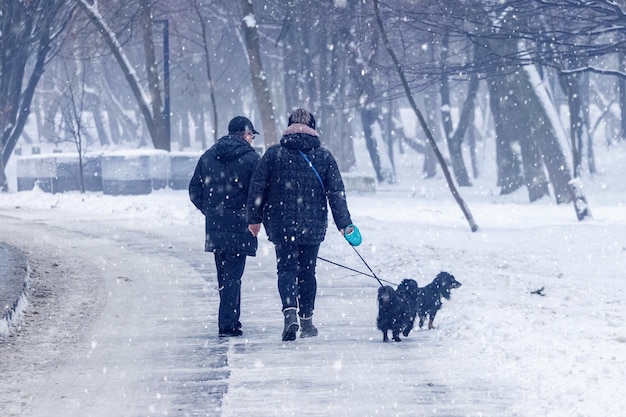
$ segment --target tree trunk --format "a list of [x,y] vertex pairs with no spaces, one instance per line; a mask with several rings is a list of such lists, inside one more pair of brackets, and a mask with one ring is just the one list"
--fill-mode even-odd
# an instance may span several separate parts
[[320,28],[326,36],[332,40],[333,48],[322,48],[320,52],[320,66],[321,70],[319,75],[320,93],[320,119],[322,123],[319,130],[325,144],[333,153],[342,172],[347,172],[356,165],[352,130],[350,124],[346,122],[349,116],[349,110],[340,108],[336,100],[340,97],[345,97],[348,83],[342,82],[342,76],[347,73],[347,58],[345,52],[347,48],[347,43],[351,41],[350,34],[346,28],[339,27],[332,30],[325,26]]
[[524,182],[528,190],[529,201],[533,202],[549,195],[549,184],[546,177],[541,156],[538,151],[538,147],[534,139],[532,134],[529,136],[520,138],[520,145],[522,164],[524,172]]
[[153,21],[151,7],[151,0],[140,0],[140,19],[143,29],[143,40],[148,88],[150,95],[151,112],[154,129],[154,134],[152,138],[155,149],[170,151],[171,149],[170,137],[166,120],[167,116],[164,111],[164,105],[161,96],[154,44],[152,32],[153,30]]
[[380,8],[378,0],[374,0],[374,6],[377,24],[383,39],[384,44],[393,62],[408,100],[421,125],[434,152],[442,168],[449,188],[452,194],[467,220],[470,226],[472,232],[478,231],[478,226],[473,217],[467,205],[460,195],[453,182],[442,155],[422,114],[419,110],[411,92],[409,85],[399,60],[393,50],[385,32],[383,22],[380,13]]
[[569,186],[572,198],[573,203],[577,217],[579,221],[585,220],[587,218],[591,218],[591,212],[585,197],[582,191],[582,185],[579,178],[570,181]]
[[[594,129],[591,125],[590,116],[590,109],[591,105],[589,96],[590,82],[588,73],[577,73],[570,76],[561,74],[559,77],[560,84],[563,90],[568,97],[568,104],[570,108],[570,137],[572,130],[575,134],[572,140],[576,139],[578,146],[576,152],[578,157],[579,163],[578,171],[574,170],[574,175],[578,176],[582,175],[584,163],[586,160],[588,172],[592,174],[596,174],[595,160],[593,142],[593,133]],[[573,115],[575,111],[574,107],[578,107],[578,117],[573,119]],[[573,83],[572,89],[569,87]]]
[[[36,86],[43,73],[45,61],[47,55],[50,48],[49,44],[50,40],[47,35],[43,35],[42,45],[38,51],[34,68],[30,75],[26,88],[22,92],[20,87],[12,93],[18,93],[17,97],[18,101],[14,103],[19,110],[14,111],[10,118],[13,123],[3,121],[2,126],[2,170],[0,173],[0,187],[6,188],[6,176],[4,170],[13,152],[26,123],[30,110],[30,105],[32,101]],[[19,68],[16,76],[21,77],[24,73],[23,65],[20,72]]]
[[359,54],[357,50],[350,50],[349,55],[351,58],[353,68],[351,72],[352,73],[356,91],[361,98],[359,105],[361,118],[362,127],[367,149],[378,181],[381,182],[387,180],[382,168],[378,144],[373,133],[373,127],[378,123],[379,109],[377,104],[374,100],[375,94],[373,80],[370,78],[372,71],[364,65],[363,59]]
[[359,97],[358,106],[360,111],[362,127],[367,150],[378,181],[380,182],[387,181],[394,182],[393,173],[385,173],[381,163],[380,150],[374,134],[374,126],[379,123],[379,116],[380,112],[376,96],[376,91],[373,78],[374,72],[370,66],[372,56],[372,52],[364,52],[369,47],[373,51],[376,47],[376,42],[366,38],[358,24],[356,24],[351,28],[350,33],[352,40],[343,44],[346,47],[347,57],[350,67],[350,74],[353,81],[355,93]]
[[593,140],[593,130],[591,125],[590,116],[590,79],[589,74],[583,74],[580,87],[581,93],[583,123],[585,127],[585,133],[587,141],[587,145],[586,152],[588,169],[590,174],[594,175],[597,171],[596,167]]
[[[94,93],[90,91],[85,93],[88,94],[88,104],[92,109],[93,119],[98,137],[98,141],[100,145],[105,147],[110,145],[111,141],[105,127],[105,117],[106,113],[105,108],[106,108],[103,98],[102,90],[98,91],[98,93]],[[94,78],[99,85],[103,85],[107,81],[102,76],[102,72],[98,70],[94,71],[89,71],[93,74]]]
[[282,70],[284,89],[284,95],[287,112],[290,112],[300,106],[299,91],[300,89],[298,79],[299,75],[302,70],[300,66],[299,51],[297,47],[299,43],[298,38],[298,20],[296,16],[297,9],[295,7],[296,2],[288,2],[286,5],[286,15],[283,21],[283,26],[278,41],[282,41],[283,45],[282,49],[283,55],[283,72]]
[[450,91],[447,77],[443,77],[440,88],[442,103],[442,113],[444,130],[446,134],[447,142],[452,166],[458,186],[472,186],[463,158],[462,141],[468,128],[473,123],[474,109],[474,100],[478,89],[479,81],[477,77],[473,77],[470,81],[466,99],[463,105],[459,121],[456,130],[453,127],[451,116]]
[[385,180],[382,170],[377,142],[373,135],[373,127],[377,120],[378,111],[374,108],[368,108],[368,106],[361,106],[361,119],[366,146],[378,181],[381,182]]
[[130,62],[126,56],[124,51],[121,45],[96,8],[97,4],[93,5],[89,4],[86,0],[77,0],[77,4],[86,14],[99,31],[115,58],[122,71],[137,102],[155,148],[169,150],[169,143],[164,144],[163,138],[164,128],[155,124],[155,118],[163,117],[160,110],[153,116],[150,109],[150,100],[145,94],[135,74],[135,70],[130,66]]
[[[422,171],[424,178],[434,178],[437,173],[437,158],[431,146],[426,146],[424,152],[424,163]],[[438,117],[435,109],[439,107],[434,93],[430,94],[427,92],[423,97],[424,105],[426,113],[426,117],[430,125],[434,124]],[[432,132],[435,137],[437,132]],[[435,139],[436,143],[439,140]]]
[[273,111],[273,106],[267,82],[267,78],[263,71],[259,42],[256,19],[253,7],[253,0],[241,0],[241,4],[243,12],[243,17],[241,27],[244,37],[252,83],[258,107],[261,114],[263,129],[263,136],[266,147],[278,142],[278,136],[275,119]]
[[381,125],[382,125],[383,137],[387,138],[386,145],[387,143],[386,151],[391,165],[391,169],[395,178],[396,174],[396,168],[394,154],[394,146],[397,140],[395,133],[393,118],[393,112],[394,108],[392,98],[387,101],[387,106],[383,110],[382,120]]
[[[554,191],[557,204],[568,203],[572,201],[569,184],[571,177],[566,159],[561,146],[557,137],[557,131],[559,120],[552,120],[549,113],[556,115],[556,109],[545,107],[552,105],[547,94],[540,96],[541,91],[545,92],[545,88],[540,84],[541,80],[534,66],[526,66],[523,71],[519,71],[518,82],[516,92],[521,103],[525,103],[523,109],[529,124],[530,132],[538,147]],[[533,82],[529,77],[533,76]]]
[[509,194],[522,187],[524,183],[521,168],[521,162],[514,150],[514,144],[517,139],[517,131],[519,127],[515,117],[516,113],[514,104],[511,101],[511,97],[505,93],[508,89],[506,75],[502,73],[497,73],[488,80],[490,107],[493,117],[496,136],[496,149],[497,183],[503,195]]
[[[197,14],[199,22],[200,22],[202,31],[202,44],[206,67],[208,85],[209,89],[211,104],[213,134],[214,142],[217,142],[219,138],[217,105],[215,94],[215,87],[212,78],[212,74],[210,60],[210,56],[208,40],[207,19],[202,14],[200,4],[193,2],[192,6]],[[206,146],[206,138],[204,132],[204,122],[201,126],[203,136],[201,141],[204,150]],[[202,121],[204,121],[204,115],[202,115]]]
[[542,115],[533,115],[533,111],[537,113],[544,108],[537,108],[540,103],[533,90],[527,82],[527,75],[521,70],[511,73],[511,85],[510,89],[513,93],[511,99],[514,104],[511,114],[517,116],[515,125],[521,152],[524,182],[527,188],[530,202],[536,201],[545,196],[549,196],[549,185],[544,168],[541,150],[543,142],[552,140],[542,132],[546,127],[544,123],[537,126],[537,122]]
[[456,181],[459,186],[472,186],[463,160],[462,143],[464,134],[471,120],[469,120],[470,115],[473,115],[473,102],[478,85],[478,79],[473,83],[470,82],[470,86],[457,130],[461,132],[455,135],[451,113],[450,90],[446,67],[448,58],[449,36],[447,32],[443,35],[440,58],[442,64],[440,86],[442,120],[452,166]]
[[[192,111],[192,116],[194,121],[195,129],[195,139],[200,142],[201,149],[208,149],[207,138],[205,131],[205,116],[203,110],[198,111]],[[218,141],[214,140],[214,143]],[[213,129],[216,130],[216,128]]]
[[[43,73],[46,59],[51,48],[53,28],[57,24],[63,25],[66,19],[70,19],[73,8],[67,8],[67,13],[60,19],[62,8],[67,6],[63,0],[48,1],[44,4],[38,1],[24,2],[4,2],[1,13],[5,16],[1,21],[0,38],[0,103],[0,189],[7,190],[5,168],[21,135],[29,115],[35,89]],[[31,54],[35,56],[31,67],[29,61]],[[38,12],[45,6],[46,10],[44,14]],[[27,63],[29,71],[27,74]]]
[[189,149],[191,145],[190,138],[190,115],[186,111],[180,113],[181,132],[180,145],[181,150],[185,149]]
[[[626,140],[626,78],[620,76],[617,81],[619,86],[619,103],[621,126],[621,134],[619,139]],[[619,58],[619,68],[626,68],[626,57],[623,52],[618,54]]]
[[476,127],[470,127],[467,134],[468,140],[468,144],[470,152],[470,157],[472,172],[472,177],[475,179],[479,177],[480,173],[478,164],[477,145],[477,139],[476,137],[478,133]]
[[582,101],[580,85],[581,78],[581,74],[569,74],[565,75],[561,74],[559,77],[560,86],[567,98],[569,113],[569,120],[570,144],[572,155],[573,174],[574,178],[580,177],[582,165],[583,134]]

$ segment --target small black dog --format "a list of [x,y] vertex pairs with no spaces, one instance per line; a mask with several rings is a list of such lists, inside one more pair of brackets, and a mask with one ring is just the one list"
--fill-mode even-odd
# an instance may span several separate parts
[[419,289],[418,303],[419,328],[422,328],[425,319],[428,314],[429,320],[428,329],[434,329],[433,322],[438,311],[442,305],[441,298],[450,299],[451,289],[460,287],[462,284],[456,280],[454,276],[447,272],[440,272],[432,282],[426,286]]
[[378,289],[378,304],[379,308],[377,320],[377,328],[383,332],[383,341],[388,343],[388,331],[391,330],[393,340],[397,342],[401,342],[400,333],[407,337],[413,327],[417,312],[418,307],[417,302],[419,290],[417,282],[411,279],[405,279],[400,284],[396,290],[389,286],[383,286]]

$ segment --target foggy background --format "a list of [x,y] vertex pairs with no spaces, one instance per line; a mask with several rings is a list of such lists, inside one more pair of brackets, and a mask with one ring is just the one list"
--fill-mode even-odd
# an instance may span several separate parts
[[[624,58],[625,8],[612,1],[511,0],[507,1],[465,0],[420,1],[320,0],[134,0],[130,1],[56,0],[21,2],[2,0],[0,43],[0,130],[2,134],[2,173],[14,154],[29,155],[33,149],[81,153],[123,149],[151,148],[178,151],[205,149],[226,132],[228,120],[239,113],[250,117],[262,134],[255,143],[266,147],[278,141],[290,111],[303,105],[316,115],[323,144],[333,152],[343,172],[350,172],[357,164],[353,141],[364,138],[375,180],[392,184],[398,179],[394,160],[399,153],[420,161],[421,171],[414,174],[429,178],[438,174],[437,160],[423,128],[416,121],[420,111],[458,186],[471,186],[486,165],[496,167],[495,185],[503,195],[527,187],[530,202],[548,195],[558,203],[568,203],[575,197],[568,185],[572,179],[596,172],[603,162],[595,159],[594,147],[611,145],[626,138]],[[486,141],[495,152],[480,154]]]

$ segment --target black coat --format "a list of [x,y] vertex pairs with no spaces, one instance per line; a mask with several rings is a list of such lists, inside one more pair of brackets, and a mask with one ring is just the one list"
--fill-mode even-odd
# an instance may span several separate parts
[[[333,218],[338,229],[343,229],[352,223],[346,201],[344,185],[336,162],[330,151],[320,146],[320,140],[317,132],[305,125],[293,124],[285,132],[278,145],[271,146],[264,154],[253,176],[248,198],[247,212],[249,224],[263,223],[270,241],[277,243],[291,241],[298,244],[319,244],[324,240],[328,224],[328,203],[330,206]],[[316,169],[317,175],[300,152],[304,153]]]
[[242,254],[252,256],[256,255],[257,239],[247,230],[246,213],[246,201],[251,177],[260,157],[252,147],[241,135],[235,135],[231,134],[220,139],[201,156],[189,185],[189,195],[192,202],[205,216],[205,229],[206,233],[205,250],[213,252],[217,251]]

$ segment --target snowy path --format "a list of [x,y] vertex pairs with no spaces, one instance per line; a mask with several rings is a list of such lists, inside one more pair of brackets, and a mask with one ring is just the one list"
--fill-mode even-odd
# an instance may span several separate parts
[[[435,333],[414,334],[392,350],[380,342],[380,334],[374,329],[376,285],[351,277],[331,283],[321,280],[317,319],[321,337],[284,344],[279,338],[282,323],[275,286],[273,251],[270,245],[262,241],[259,256],[249,262],[243,290],[244,338],[225,340],[216,337],[215,315],[217,298],[213,283],[211,256],[201,252],[197,230],[170,226],[149,228],[127,220],[55,219],[55,211],[16,213],[20,218],[3,216],[2,223],[9,241],[24,248],[34,262],[33,304],[29,309],[22,334],[0,345],[3,355],[1,370],[9,382],[0,395],[2,416],[41,416],[256,415],[415,415],[420,412],[444,416],[496,414],[507,405],[488,381],[471,380],[464,386],[451,386],[442,381],[441,371],[449,366],[448,352],[441,352],[425,363],[422,343],[438,345]],[[332,294],[323,288],[332,284]]]
[[[1,415],[56,416],[116,416],[177,415],[180,409],[191,415],[201,415],[219,408],[221,396],[226,389],[226,346],[208,338],[206,311],[211,307],[206,285],[197,271],[171,251],[161,249],[161,243],[148,234],[118,229],[100,233],[101,228],[118,226],[94,222],[78,221],[67,226],[67,230],[51,221],[36,222],[32,225],[3,217],[3,229],[27,242],[41,275],[34,287],[35,310],[27,320],[25,336],[16,338],[5,349],[15,349],[16,360],[5,361],[2,367],[10,366],[10,390],[3,392],[1,405],[8,408]],[[40,245],[32,242],[41,239]]]
[[[623,415],[626,405],[620,394],[626,377],[624,347],[626,340],[623,274],[626,225],[622,208],[595,211],[598,220],[581,224],[570,219],[569,208],[548,211],[545,207],[474,205],[477,216],[489,220],[479,234],[469,234],[451,205],[421,202],[417,222],[414,202],[389,199],[385,204],[394,208],[392,216],[380,212],[378,199],[354,197],[355,219],[369,240],[359,249],[379,276],[396,282],[402,277],[414,277],[423,286],[439,268],[450,269],[463,284],[437,317],[435,331],[417,330],[400,343],[383,344],[375,326],[377,281],[319,261],[316,320],[321,336],[289,343],[280,342],[282,322],[276,284],[273,248],[262,238],[257,258],[249,258],[243,285],[243,338],[224,340],[216,336],[217,294],[211,255],[202,252],[202,220],[184,204],[183,192],[153,196],[100,212],[85,208],[105,200],[99,196],[87,196],[83,202],[61,201],[69,208],[21,209],[0,208],[1,239],[26,251],[33,267],[31,302],[18,335],[0,341],[0,416],[224,416],[361,416],[506,417]],[[367,271],[339,235],[330,231],[319,255]],[[545,285],[547,297],[530,295],[530,291]]]

